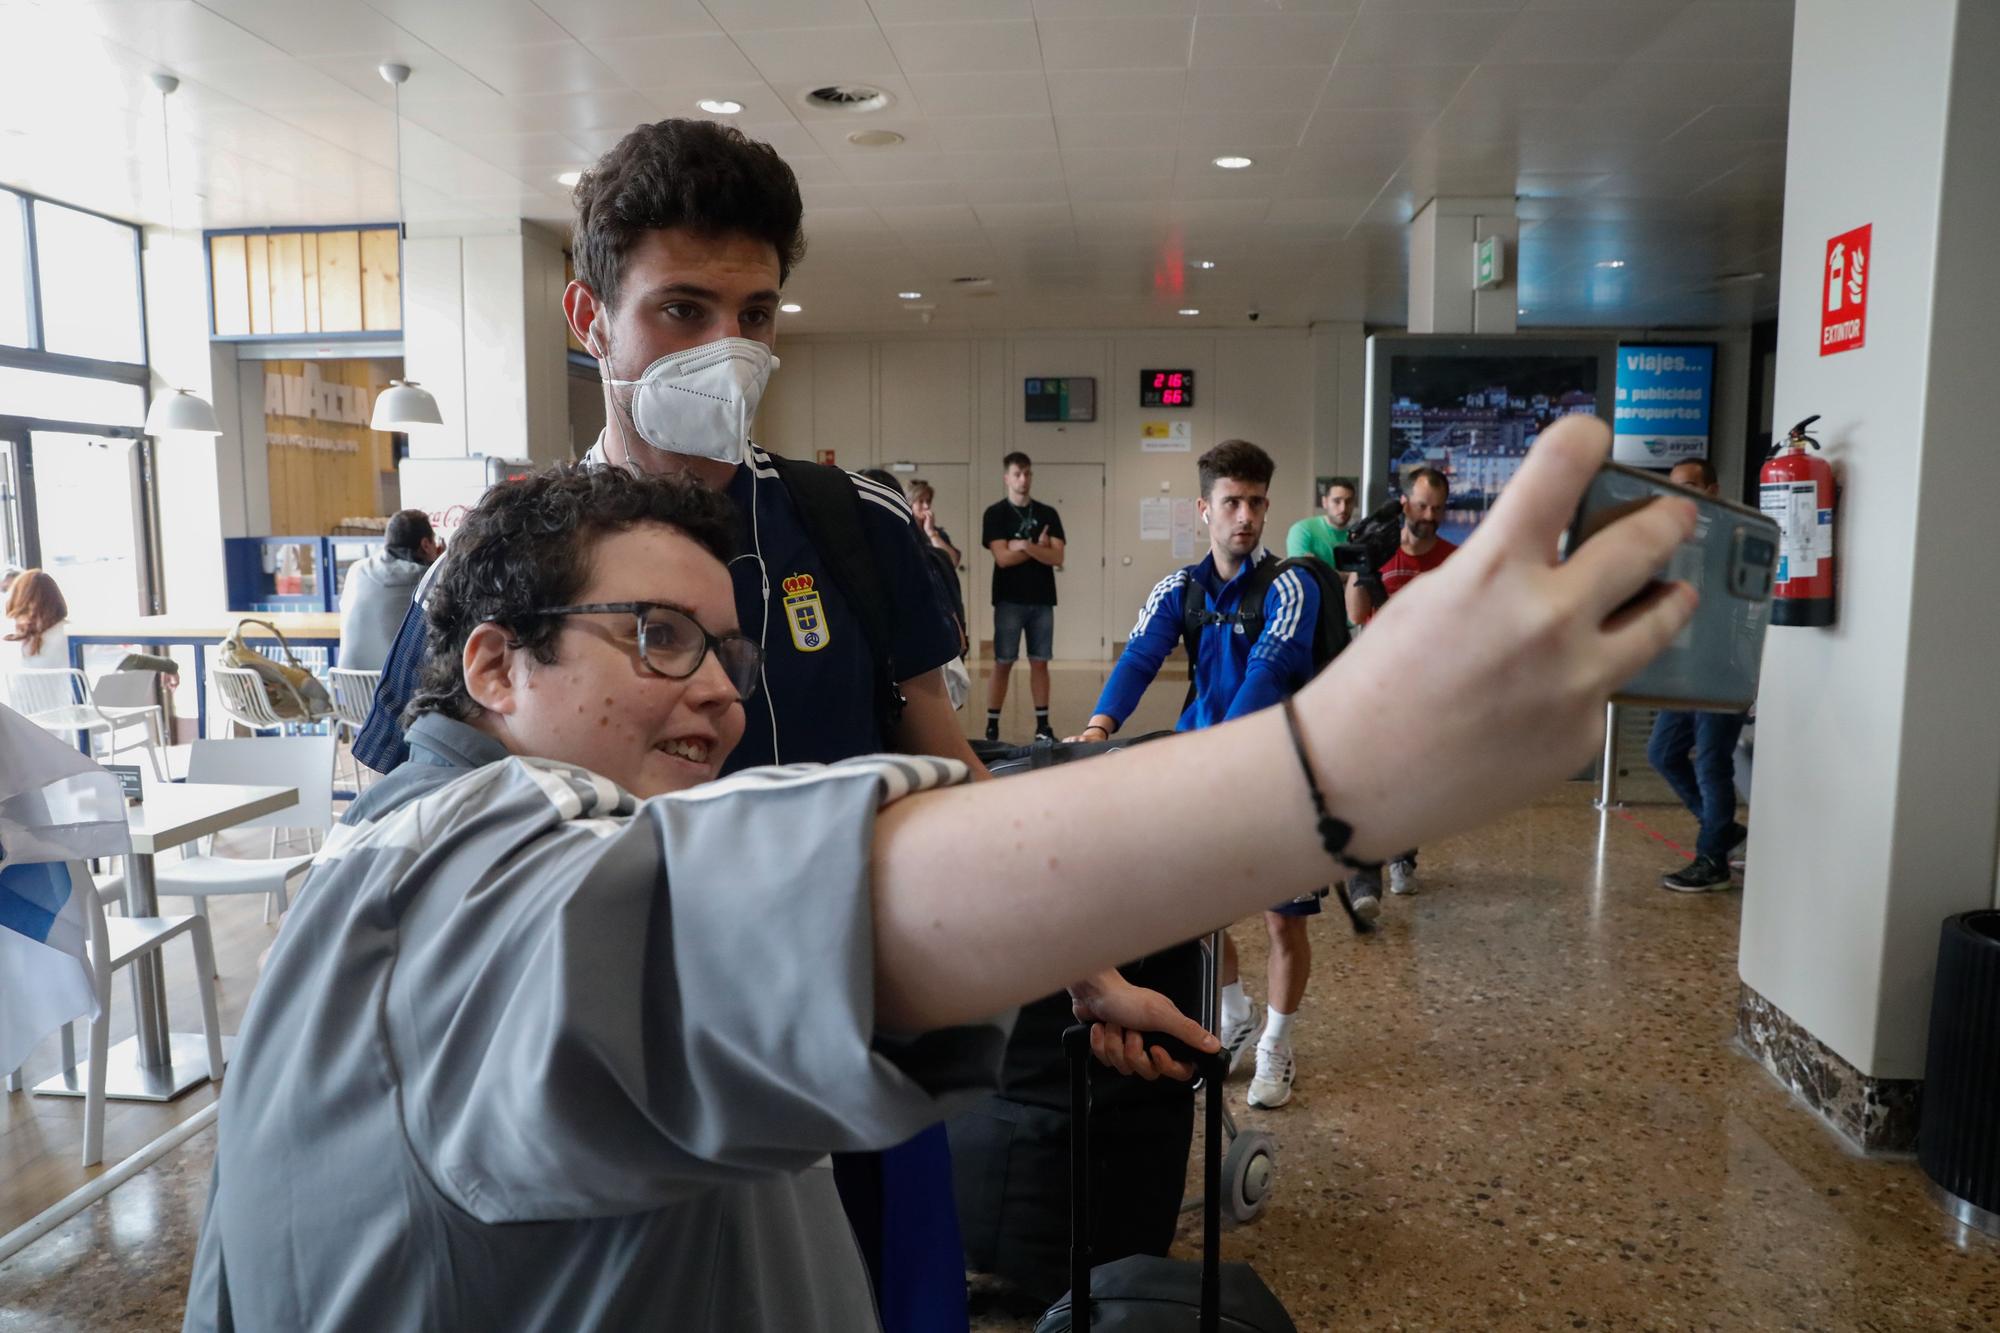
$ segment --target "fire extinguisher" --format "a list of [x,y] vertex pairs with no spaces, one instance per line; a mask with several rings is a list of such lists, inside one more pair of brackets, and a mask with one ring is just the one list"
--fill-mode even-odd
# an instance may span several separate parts
[[1832,466],[1815,452],[1821,445],[1807,430],[1820,418],[1816,413],[1792,427],[1783,446],[1764,464],[1760,476],[1760,509],[1781,526],[1781,547],[1774,585],[1771,621],[1772,625],[1825,626],[1835,623],[1834,544],[1835,483]]

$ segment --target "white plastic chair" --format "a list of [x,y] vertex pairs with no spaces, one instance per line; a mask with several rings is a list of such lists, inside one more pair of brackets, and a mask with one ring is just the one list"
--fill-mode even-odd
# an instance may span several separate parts
[[[89,963],[99,1016],[89,1026],[82,1166],[89,1167],[102,1161],[112,973],[141,957],[160,950],[171,939],[186,934],[193,946],[210,1078],[221,1079],[224,1069],[222,1037],[214,980],[215,962],[208,922],[200,916],[106,918],[97,886],[85,864],[79,861],[67,863],[73,889],[82,902],[87,929]],[[63,1070],[76,1068],[73,1023],[61,1028]],[[20,1069],[9,1072],[6,1085],[10,1092],[21,1091],[23,1081]]]
[[[191,748],[188,782],[294,787],[300,796],[297,805],[235,825],[233,829],[270,828],[272,842],[265,858],[214,856],[211,845],[177,860],[158,860],[155,869],[156,894],[192,897],[196,914],[206,916],[207,897],[250,893],[267,895],[265,920],[270,922],[289,907],[288,884],[308,869],[320,834],[332,824],[332,776],[335,740],[328,736],[196,741]],[[299,855],[277,856],[278,829],[306,830],[308,851]]]
[[[36,668],[4,673],[0,680],[8,705],[45,730],[58,734],[87,733],[94,753],[107,759],[134,748],[144,749],[157,777],[167,776],[157,748],[164,741],[160,709],[148,700],[138,705],[120,705],[113,700],[127,697],[134,691],[122,678],[133,674],[149,678],[149,673],[111,673],[111,696],[100,702],[82,672],[73,668]],[[137,738],[121,741],[122,733],[137,731]],[[97,752],[97,738],[104,738],[104,750]]]
[[209,673],[215,683],[222,712],[231,720],[247,728],[254,734],[274,730],[282,734],[289,720],[278,715],[269,700],[262,677],[247,668],[218,667]]
[[344,731],[348,738],[356,792],[365,787],[369,770],[352,757],[351,747],[354,739],[366,723],[382,673],[378,670],[331,668],[326,675],[334,707],[334,733],[338,738]]

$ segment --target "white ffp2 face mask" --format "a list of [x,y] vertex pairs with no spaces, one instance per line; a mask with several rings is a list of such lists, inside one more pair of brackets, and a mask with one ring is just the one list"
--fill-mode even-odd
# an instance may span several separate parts
[[768,346],[754,340],[731,336],[656,359],[636,380],[611,379],[606,361],[606,384],[633,387],[629,411],[634,427],[646,443],[665,452],[738,464],[747,459],[749,430],[770,374],[780,363]]

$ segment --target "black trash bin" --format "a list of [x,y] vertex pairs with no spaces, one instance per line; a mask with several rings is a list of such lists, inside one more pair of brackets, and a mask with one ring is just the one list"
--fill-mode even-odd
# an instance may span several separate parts
[[1959,1221],[2000,1236],[2000,909],[1955,914],[1942,924],[1919,1131],[1919,1160],[1942,1206]]

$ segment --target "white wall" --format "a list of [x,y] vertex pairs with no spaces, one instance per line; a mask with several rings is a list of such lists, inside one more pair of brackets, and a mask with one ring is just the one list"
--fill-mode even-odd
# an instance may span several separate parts
[[564,328],[560,303],[565,280],[561,242],[530,223],[466,234],[410,234],[403,248],[405,373],[436,396],[444,423],[410,432],[411,455],[419,457],[486,456],[546,463],[570,458]]
[[[1989,141],[2000,110],[1990,71],[2000,56],[2000,10],[1985,0],[1881,5],[1870,0],[1821,0],[1801,5],[1794,29],[1794,68],[1814,73],[1792,83],[1776,408],[1780,424],[1818,412],[1828,452],[1845,483],[1838,520],[1839,626],[1771,630],[1759,706],[1757,785],[1741,937],[1741,978],[1868,1076],[1920,1078],[1940,919],[1990,900],[2000,791],[2000,710],[1993,706],[1993,662],[2000,657],[2000,549],[1990,525],[1992,309],[1999,294],[1987,236],[2000,209],[2000,166]],[[1865,222],[1874,226],[1866,347],[1822,358],[1818,316],[1826,240]]]
[[[804,459],[831,448],[843,467],[888,466],[898,460],[970,464],[975,528],[983,507],[1002,496],[1001,458],[1017,448],[1040,464],[1089,463],[1106,467],[1105,591],[1102,626],[1108,653],[1124,640],[1147,591],[1177,565],[1168,542],[1138,540],[1138,502],[1143,498],[1197,498],[1195,458],[1222,438],[1246,438],[1265,448],[1277,462],[1268,542],[1282,547],[1284,526],[1310,512],[1318,458],[1334,460],[1359,440],[1358,425],[1346,433],[1316,412],[1360,411],[1357,358],[1352,399],[1315,374],[1319,358],[1342,362],[1343,338],[1358,343],[1359,326],[1322,326],[1317,332],[1295,329],[1186,333],[1027,333],[988,337],[880,337],[810,336],[784,340],[758,422],[758,441],[779,452]],[[1097,378],[1097,421],[1061,425],[1023,421],[1022,379],[1056,374]],[[1140,370],[1172,366],[1196,371],[1196,407],[1183,412],[1138,408]],[[991,638],[990,557],[978,547],[978,533],[952,532],[968,554],[974,638]],[[1144,453],[1139,446],[1142,421],[1183,418],[1193,425],[1188,453]]]
[[194,615],[226,608],[222,537],[245,533],[241,427],[232,430],[237,390],[231,356],[213,354],[208,335],[206,273],[199,233],[147,229],[143,234],[147,334],[155,397],[185,387],[216,405],[223,436],[173,435],[154,441],[155,482],[161,556],[160,585],[165,612]]

